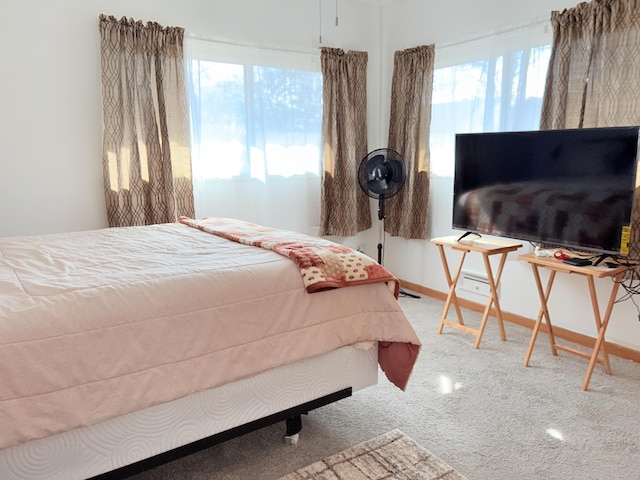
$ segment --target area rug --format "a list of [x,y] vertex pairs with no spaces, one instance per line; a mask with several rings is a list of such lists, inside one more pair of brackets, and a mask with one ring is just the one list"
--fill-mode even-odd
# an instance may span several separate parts
[[374,439],[343,451],[307,466],[278,479],[278,480],[380,480],[386,479],[403,480],[468,480],[464,476],[425,449],[399,430],[396,429]]

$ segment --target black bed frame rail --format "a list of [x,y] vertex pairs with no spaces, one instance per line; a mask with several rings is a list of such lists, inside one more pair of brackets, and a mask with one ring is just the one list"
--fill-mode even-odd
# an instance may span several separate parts
[[310,411],[348,397],[352,395],[352,386],[305,403],[244,424],[174,449],[90,478],[89,480],[121,480],[172,461],[192,454],[212,446],[282,421],[286,421],[286,435],[293,435],[299,432],[301,428],[301,415],[306,414]]

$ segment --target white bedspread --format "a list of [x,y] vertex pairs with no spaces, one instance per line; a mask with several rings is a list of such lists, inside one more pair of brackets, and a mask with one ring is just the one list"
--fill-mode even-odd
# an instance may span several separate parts
[[378,340],[421,345],[388,286],[382,283],[307,294],[297,268],[291,260],[268,250],[232,242],[180,224],[167,224],[64,234],[0,239],[0,448],[87,425],[216,386],[356,342]]

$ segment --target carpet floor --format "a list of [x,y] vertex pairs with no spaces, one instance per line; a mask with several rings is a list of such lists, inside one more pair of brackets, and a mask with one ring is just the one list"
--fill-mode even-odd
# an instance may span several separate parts
[[458,473],[451,467],[399,430],[396,429],[376,438],[333,455],[282,477],[278,480],[383,480],[387,479],[400,480],[466,480],[464,476]]

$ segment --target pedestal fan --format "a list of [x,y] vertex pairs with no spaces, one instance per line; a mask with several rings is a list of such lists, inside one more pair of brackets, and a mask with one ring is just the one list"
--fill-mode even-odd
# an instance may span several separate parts
[[[400,192],[406,179],[406,165],[401,155],[395,150],[388,148],[382,148],[371,151],[361,162],[358,172],[358,182],[363,191],[370,197],[378,200],[379,242],[377,246],[378,254],[377,260],[379,264],[383,265],[384,221],[386,216],[385,207],[385,199],[389,198]],[[401,290],[402,294],[416,298],[420,297]]]

